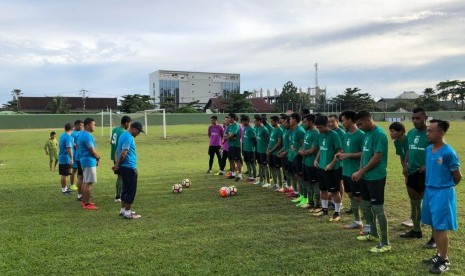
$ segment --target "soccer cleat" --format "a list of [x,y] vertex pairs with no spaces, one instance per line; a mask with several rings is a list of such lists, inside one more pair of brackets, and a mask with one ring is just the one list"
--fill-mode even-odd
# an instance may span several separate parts
[[261,186],[265,188],[270,188],[271,186],[271,184],[267,183],[266,183]]
[[316,207],[312,209],[311,208],[310,213],[317,213],[323,210],[322,209],[321,207]]
[[236,179],[236,177],[231,174],[231,175],[228,176],[227,179]]
[[362,227],[362,225],[357,223],[354,221],[351,223],[343,226],[344,229],[361,229]]
[[132,212],[131,213],[130,215],[123,215],[123,218],[126,219],[137,219],[141,218],[141,215],[136,214]]
[[243,179],[242,178],[242,177],[237,176],[236,178],[235,176],[235,181],[237,182]]
[[304,197],[301,195],[295,199],[291,200],[291,202],[296,203],[300,203],[303,199],[304,201]]
[[359,235],[364,235],[371,232],[371,228],[370,225],[365,225],[361,231],[360,230]]
[[435,249],[437,247],[435,241],[433,237],[431,237],[429,241],[425,244],[425,247],[428,249]]
[[119,197],[115,197],[114,202],[121,202],[121,198]]
[[206,174],[210,174],[212,171],[211,170],[207,170]]
[[420,230],[419,232],[412,230],[405,232],[400,234],[399,236],[402,238],[422,238],[422,233]]
[[213,175],[219,176],[217,175],[224,175],[224,171],[220,171],[222,170],[219,171]]
[[408,220],[402,222],[401,225],[408,227],[412,227],[414,226],[413,223],[412,219],[408,219]]
[[[433,261],[434,261],[432,268],[430,268],[429,272],[435,274],[440,274],[449,270],[450,262],[448,259],[445,259],[437,255],[430,260]],[[435,259],[436,257],[436,260],[432,260]]]
[[67,195],[71,193],[72,191],[68,189],[64,191],[62,191],[63,196],[64,195]]
[[370,252],[375,253],[384,253],[391,250],[391,246],[389,245],[385,245],[381,243],[378,243],[377,245],[370,250]]
[[332,217],[329,221],[332,222],[336,222],[340,220],[341,218],[338,212],[335,212]]
[[307,198],[303,198],[301,201],[296,204],[296,207],[302,207],[302,205],[307,205],[308,208],[308,200]]
[[93,204],[89,204],[91,203],[87,204],[83,204],[82,207],[83,209],[90,210],[98,210],[99,208]]
[[263,183],[259,181],[255,181],[257,182],[253,183],[254,185],[261,186],[263,185]]
[[78,189],[79,188],[75,185],[71,185],[70,188],[72,191],[77,191]]
[[362,241],[379,241],[379,237],[371,235],[370,233],[366,233],[365,235],[361,235],[357,237],[357,240]]
[[313,213],[313,216],[318,217],[324,216],[328,215],[328,210],[326,209],[322,209],[321,211]]
[[252,183],[255,183],[255,178],[251,177],[250,177],[246,179],[246,182],[254,184]]
[[444,260],[447,265],[450,265],[450,263],[449,259],[445,259],[440,257],[439,254],[437,254],[431,258],[422,260],[422,263],[430,265],[433,265],[437,263],[439,259],[440,259]]
[[307,209],[310,207],[310,204],[306,203],[307,204],[300,204],[298,207],[302,208]]

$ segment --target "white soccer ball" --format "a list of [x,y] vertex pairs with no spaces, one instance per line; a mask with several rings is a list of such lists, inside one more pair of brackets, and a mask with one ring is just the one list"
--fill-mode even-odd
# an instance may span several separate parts
[[188,188],[190,187],[191,183],[192,182],[188,179],[183,179],[181,183],[183,187]]
[[230,196],[234,196],[237,195],[238,190],[237,187],[233,186],[230,186],[229,189],[229,194]]
[[176,193],[181,193],[183,188],[181,184],[176,184],[172,186],[172,189],[173,193],[178,194]]

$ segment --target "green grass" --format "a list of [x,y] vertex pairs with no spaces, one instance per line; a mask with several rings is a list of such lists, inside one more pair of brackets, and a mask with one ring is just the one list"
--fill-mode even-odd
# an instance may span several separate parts
[[[311,217],[309,213],[296,207],[280,194],[245,183],[235,184],[239,190],[238,196],[224,199],[218,196],[218,189],[223,185],[232,183],[219,176],[205,175],[207,167],[207,148],[206,125],[168,126],[168,140],[160,139],[161,134],[151,130],[150,136],[141,136],[136,139],[139,158],[139,185],[134,208],[144,218],[133,221],[122,220],[118,215],[119,207],[113,200],[115,178],[110,169],[108,137],[101,137],[99,128],[96,132],[98,151],[105,157],[98,169],[98,181],[95,185],[94,200],[101,209],[95,212],[82,210],[74,196],[61,196],[58,174],[48,172],[48,158],[43,152],[43,146],[50,130],[0,132],[0,275],[260,275],[413,275],[426,273],[428,268],[420,263],[421,259],[432,256],[434,252],[422,248],[431,231],[424,227],[425,238],[418,240],[401,240],[397,235],[404,230],[399,224],[409,216],[409,203],[398,160],[391,141],[386,192],[386,208],[393,251],[383,255],[374,255],[368,251],[375,244],[356,241],[357,232],[340,229],[353,218],[345,215],[340,223],[330,223],[325,219]],[[450,256],[452,263],[450,275],[463,275],[465,271],[465,232],[462,228],[451,235]],[[465,123],[455,122],[446,138],[462,158],[465,152],[463,138]],[[194,184],[177,196],[171,193],[171,185],[189,177]],[[459,222],[463,226],[463,213],[464,187],[461,183],[458,188]],[[344,201],[347,207],[349,203],[345,197]]]

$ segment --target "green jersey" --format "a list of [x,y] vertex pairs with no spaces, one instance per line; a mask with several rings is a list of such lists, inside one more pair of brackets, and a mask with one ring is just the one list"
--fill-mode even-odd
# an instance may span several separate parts
[[[308,129],[305,134],[304,141],[303,150],[308,150],[312,148],[314,145],[318,150],[318,138],[319,134],[318,130],[314,129]],[[305,155],[303,159],[303,164],[306,166],[310,167],[314,167],[314,162],[318,151],[315,152],[309,155]]]
[[48,139],[46,143],[45,144],[44,148],[46,149],[50,156],[57,156],[58,152],[58,143],[57,139]]
[[257,145],[256,149],[257,153],[266,153],[267,151],[269,140],[269,136],[270,136],[268,131],[265,126],[261,126],[255,128],[256,133]]
[[[362,130],[359,129],[353,133],[348,132],[350,131],[345,132],[343,141],[342,142],[342,148],[344,153],[358,153],[363,151],[363,145],[365,134]],[[343,168],[342,175],[350,177],[355,172],[360,169],[360,158],[347,158],[342,161],[342,166]]]
[[110,145],[111,143],[111,160],[115,161],[115,153],[117,149],[118,141],[119,138],[124,131],[126,131],[123,127],[119,126],[120,127],[115,127],[112,131]]
[[430,144],[427,139],[426,134],[426,130],[413,129],[408,132],[407,136],[408,150],[406,153],[408,156],[408,172],[413,173],[417,171],[426,164],[426,153],[425,149]]
[[231,138],[228,139],[229,147],[239,147],[240,149],[241,144],[240,137],[241,139],[240,128],[240,127],[238,123],[236,122],[233,124],[228,125],[227,129],[225,134],[229,135],[230,134],[234,134],[235,136]]
[[288,154],[288,159],[289,161],[293,161],[298,154],[298,152],[301,148],[303,146],[305,135],[305,131],[303,127],[298,125],[295,129],[290,132],[290,148]]
[[[318,143],[320,154],[319,164],[319,168],[324,169],[333,161],[334,157],[338,150],[342,148],[340,139],[338,134],[332,130],[327,133],[320,133],[318,137]],[[332,170],[339,169],[339,162],[336,162]]]
[[394,140],[394,144],[396,152],[396,155],[399,155],[402,160],[405,160],[405,154],[408,150],[408,142],[405,136],[403,140],[397,140],[399,139]]
[[283,133],[282,129],[278,126],[278,127],[272,129],[272,132],[271,132],[268,146],[268,150],[272,150],[277,144],[279,141],[279,139],[281,139],[281,143],[279,147],[272,152],[272,155],[277,155],[277,154],[281,149],[283,144],[282,141],[283,137]]
[[345,133],[347,133],[340,127],[339,127],[335,130],[334,130],[338,135],[341,141],[343,141]]
[[283,149],[285,152],[289,150],[290,146],[289,144],[290,144],[289,140],[290,136],[290,130],[285,128],[284,127],[283,134],[283,140],[282,138],[283,144]]
[[387,166],[388,142],[386,134],[384,130],[380,127],[376,125],[371,131],[367,131],[364,139],[363,146],[363,150],[361,160],[361,166],[365,167],[373,157],[375,153],[381,153],[381,159],[379,163],[374,167],[365,173],[364,178],[366,180],[378,180],[386,178],[387,172],[386,170]]
[[273,128],[270,123],[266,122],[265,121],[264,126],[268,131],[270,134],[272,132]]
[[246,126],[248,127],[244,127],[243,146],[243,151],[251,152],[255,152],[255,140],[256,136],[254,128],[251,126]]

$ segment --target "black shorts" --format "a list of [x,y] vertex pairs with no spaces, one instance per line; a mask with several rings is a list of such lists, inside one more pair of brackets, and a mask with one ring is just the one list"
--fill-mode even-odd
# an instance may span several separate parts
[[120,169],[120,175],[123,183],[122,185],[122,189],[121,200],[125,203],[132,204],[135,198],[137,187],[138,174],[137,169],[134,169],[126,167],[121,166]]
[[83,176],[83,172],[80,161],[78,160],[75,161],[75,162],[77,166],[77,175],[79,176]]
[[244,162],[251,163],[255,163],[255,152],[249,151],[243,151],[243,154]]
[[354,196],[356,197],[360,197],[361,195],[361,182],[357,182],[353,181],[351,177],[346,176],[342,176],[343,183],[345,192],[350,193]]
[[318,170],[316,167],[312,166],[308,166],[304,165],[303,168],[303,179],[304,181],[308,181],[309,183],[313,184],[318,182]]
[[59,164],[59,175],[63,176],[67,176],[71,174],[70,172],[71,168],[71,165],[69,164]]
[[366,201],[370,201],[374,205],[380,205],[384,204],[384,193],[386,181],[386,177],[382,179],[376,180],[361,180],[361,191],[362,199]]
[[410,174],[408,175],[407,180],[407,186],[411,188],[419,193],[423,193],[425,190],[425,173],[416,172],[412,174]]
[[340,189],[340,178],[339,171],[338,169],[325,171],[324,169],[319,168],[318,171],[318,175],[319,189],[322,191],[334,192],[338,192]]
[[209,146],[208,153],[210,155],[220,154],[220,150],[221,146]]
[[268,164],[267,159],[267,154],[265,153],[257,153],[257,163],[261,165],[266,165]]
[[276,155],[270,155],[269,158],[269,166],[275,168],[281,168],[282,164],[282,159],[280,158]]
[[233,161],[238,161],[242,162],[241,149],[240,147],[230,147],[229,150],[228,154],[228,158]]
[[293,174],[300,175],[300,177],[303,173],[303,157],[301,155],[297,155],[294,159],[292,163],[292,168]]

